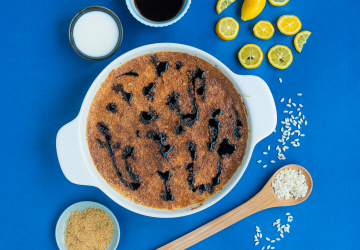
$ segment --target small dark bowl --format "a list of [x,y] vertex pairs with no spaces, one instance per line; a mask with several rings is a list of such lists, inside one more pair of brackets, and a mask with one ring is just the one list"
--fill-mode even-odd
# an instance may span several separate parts
[[[72,47],[76,52],[78,54],[82,57],[89,60],[94,61],[98,61],[106,59],[114,55],[120,46],[123,36],[123,30],[121,22],[117,15],[112,11],[110,9],[100,6],[91,6],[83,9],[78,12],[73,18],[70,24],[69,31],[69,37],[70,43]],[[77,21],[80,17],[86,13],[90,12],[92,11],[101,11],[110,15],[115,21],[118,27],[119,31],[119,37],[116,45],[112,51],[106,55],[99,57],[92,57],[85,54],[80,51],[77,47],[74,40],[73,33],[74,27]]]

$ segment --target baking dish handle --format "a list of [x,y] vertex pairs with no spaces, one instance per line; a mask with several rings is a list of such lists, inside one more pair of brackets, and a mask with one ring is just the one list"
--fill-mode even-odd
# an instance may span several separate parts
[[244,98],[247,108],[248,114],[251,120],[251,127],[253,139],[255,139],[256,143],[263,139],[269,135],[275,130],[277,121],[277,114],[274,99],[270,90],[268,86],[264,80],[256,76],[251,76],[236,75],[235,73],[236,82],[239,86]]
[[81,185],[96,186],[93,178],[88,170],[84,159],[83,154],[80,143],[79,118],[77,118],[62,127],[59,131],[56,138],[56,148],[59,162],[62,170],[66,178],[71,182],[75,184]]

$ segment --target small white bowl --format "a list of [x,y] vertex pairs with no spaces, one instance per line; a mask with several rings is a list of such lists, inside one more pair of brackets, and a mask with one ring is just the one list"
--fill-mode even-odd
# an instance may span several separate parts
[[153,27],[162,27],[170,25],[176,22],[182,18],[187,11],[190,5],[191,1],[192,0],[184,0],[184,4],[183,7],[177,15],[173,18],[169,20],[162,22],[157,22],[149,20],[142,16],[135,5],[134,0],[126,0],[126,4],[130,12],[133,16],[135,18],[140,22],[146,25]]
[[82,201],[84,202],[79,202],[72,205],[67,208],[60,216],[56,226],[55,233],[56,241],[58,246],[60,250],[67,250],[66,246],[65,248],[64,234],[66,226],[66,223],[71,213],[77,210],[82,210],[86,209],[90,207],[95,207],[100,209],[106,212],[109,216],[114,224],[114,233],[113,238],[107,250],[114,250],[117,248],[120,238],[120,228],[117,220],[114,214],[106,207],[98,203],[89,201]]

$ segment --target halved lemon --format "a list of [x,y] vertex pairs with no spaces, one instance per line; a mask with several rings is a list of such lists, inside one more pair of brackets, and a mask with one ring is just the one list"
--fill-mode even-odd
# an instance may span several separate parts
[[270,22],[266,21],[260,21],[254,26],[253,31],[255,36],[261,39],[262,39],[266,40],[271,38],[273,36],[274,32],[274,28],[272,24]]
[[244,46],[243,46],[240,51],[239,50],[238,57],[240,62],[245,68],[250,69],[257,68],[261,63],[263,59],[263,53],[259,46],[258,46],[254,44],[248,44]]
[[282,15],[278,20],[277,25],[280,31],[284,34],[289,35],[293,35],[297,33],[301,28],[302,25],[300,19],[297,17],[293,15]]
[[237,35],[239,30],[239,26],[238,22],[234,19],[230,17],[225,17],[221,19],[220,19],[217,24],[215,30],[219,38],[223,40],[230,40],[234,39]]
[[217,3],[216,10],[219,15],[224,9],[225,9],[232,3],[236,0],[219,0]]
[[291,64],[293,60],[293,56],[291,51],[288,47],[281,45],[275,45],[275,46],[271,48],[268,52],[267,56],[270,63],[273,66],[280,69],[285,69]]
[[244,21],[250,20],[256,17],[261,13],[264,8],[266,4],[266,0],[244,0],[241,11],[241,19]]
[[288,0],[269,0],[269,3],[273,5],[274,6],[283,6],[290,1]]
[[310,31],[302,31],[295,36],[294,41],[294,45],[296,50],[300,53],[301,53],[304,44],[305,44],[311,33]]

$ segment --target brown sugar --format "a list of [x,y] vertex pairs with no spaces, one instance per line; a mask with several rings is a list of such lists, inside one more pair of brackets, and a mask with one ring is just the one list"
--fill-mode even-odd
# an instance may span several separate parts
[[202,202],[220,190],[229,181],[240,165],[244,156],[248,137],[248,126],[245,105],[231,82],[218,68],[199,58],[185,53],[171,52],[158,52],[160,53],[143,55],[126,62],[110,73],[97,92],[91,104],[87,122],[87,138],[91,156],[98,171],[111,187],[127,198],[139,204],[153,208],[172,209],[187,207]]
[[66,227],[64,235],[65,241],[65,247],[69,250],[87,250],[91,249],[98,250],[106,250],[112,240],[114,232],[114,225],[108,214],[102,210],[94,207],[90,207],[82,211],[78,210],[72,212],[66,224]]

